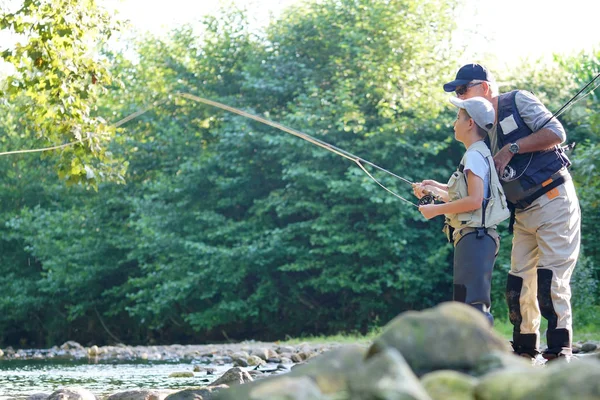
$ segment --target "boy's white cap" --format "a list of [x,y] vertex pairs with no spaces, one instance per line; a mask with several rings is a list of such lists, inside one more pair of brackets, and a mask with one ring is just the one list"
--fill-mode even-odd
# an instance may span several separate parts
[[494,125],[495,119],[495,112],[492,104],[486,99],[482,97],[474,97],[464,100],[462,100],[456,97],[452,97],[448,100],[454,105],[459,108],[465,109],[469,115],[475,122],[480,127],[487,131]]

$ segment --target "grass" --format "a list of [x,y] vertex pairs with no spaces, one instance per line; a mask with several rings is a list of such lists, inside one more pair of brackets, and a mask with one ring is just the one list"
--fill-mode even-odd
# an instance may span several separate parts
[[[382,332],[383,328],[377,328],[365,335],[356,333],[331,335],[329,336],[311,336],[295,338],[288,338],[278,342],[284,345],[297,345],[304,342],[312,344],[327,343],[354,344],[369,344]],[[600,341],[600,326],[592,324],[575,326],[573,342]],[[500,336],[504,338],[508,341],[512,338],[513,325],[508,321],[496,319],[494,327],[494,331]],[[545,343],[544,333],[547,328],[547,321],[542,318],[540,330],[542,334],[541,343]]]
[[382,329],[381,328],[377,328],[365,335],[356,333],[352,334],[352,333],[347,334],[343,333],[327,336],[309,336],[297,338],[288,338],[278,342],[283,345],[297,345],[301,343],[309,343],[313,344],[324,343],[357,344],[370,344],[373,340],[376,337],[381,333]]

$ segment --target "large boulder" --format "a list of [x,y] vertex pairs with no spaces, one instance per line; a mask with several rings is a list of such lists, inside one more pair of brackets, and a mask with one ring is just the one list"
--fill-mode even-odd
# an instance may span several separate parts
[[429,395],[434,400],[475,400],[474,390],[477,384],[477,379],[469,375],[450,370],[439,370],[424,375],[421,379],[421,383]]
[[360,370],[350,374],[349,387],[349,400],[379,399],[377,400],[431,400],[431,399],[400,353],[392,348],[386,348],[375,356],[370,358]]
[[285,376],[278,379],[270,379],[262,385],[257,386],[248,391],[248,400],[329,400],[330,397],[323,395],[314,381],[308,377],[301,377]]
[[475,389],[476,399],[481,400],[493,400],[501,398],[507,400],[523,400],[530,399],[561,400],[566,399],[589,400],[600,399],[600,361],[588,359],[586,360],[576,360],[570,363],[559,361],[550,362],[545,368],[514,369],[502,370],[492,373],[484,377]]
[[509,369],[514,369],[533,368],[531,360],[514,354],[515,353],[510,353],[495,351],[489,353],[483,354],[472,370],[473,375],[478,376],[482,376],[487,374],[496,370]]
[[432,371],[443,369],[449,369],[467,372],[473,369],[482,355],[495,351],[510,353],[510,346],[508,342],[494,333],[491,329],[488,321],[482,313],[467,305],[457,302],[445,302],[436,307],[422,311],[409,311],[401,314],[386,325],[381,335],[375,339],[367,355],[369,359],[389,347],[394,348],[402,354],[414,372],[419,376]]

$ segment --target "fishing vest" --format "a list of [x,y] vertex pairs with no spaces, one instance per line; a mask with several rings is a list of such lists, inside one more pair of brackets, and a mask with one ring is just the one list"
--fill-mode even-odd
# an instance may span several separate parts
[[[521,154],[515,154],[508,165],[515,170],[515,177],[518,177],[518,181],[523,191],[531,189],[543,183],[553,175],[564,167],[568,167],[571,164],[563,149],[559,146],[555,146],[554,148],[543,151]],[[525,124],[520,115],[516,105],[516,94],[519,92],[516,90],[511,92],[500,95],[498,101],[498,122],[496,132],[498,147],[499,149],[503,148],[506,144],[513,143],[522,138],[527,136],[532,133],[531,129]],[[505,186],[505,190],[510,190]]]
[[495,228],[499,223],[508,218],[510,214],[502,186],[501,185],[494,167],[494,162],[489,149],[483,141],[479,141],[471,145],[463,157],[458,168],[449,179],[448,184],[448,193],[450,201],[455,201],[468,196],[467,178],[464,172],[464,164],[468,152],[473,151],[477,151],[486,159],[490,173],[489,186],[489,198],[485,198],[482,205],[479,209],[465,213],[453,214],[446,214],[446,224],[455,229],[460,229],[468,227],[475,228]]

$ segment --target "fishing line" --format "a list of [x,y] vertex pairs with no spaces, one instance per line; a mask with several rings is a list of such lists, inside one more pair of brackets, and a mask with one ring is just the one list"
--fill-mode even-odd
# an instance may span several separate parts
[[242,110],[224,104],[187,93],[175,93],[179,96],[194,101],[213,106],[239,115],[262,123],[291,134],[343,157],[356,163],[367,175],[371,179],[384,189],[396,197],[416,207],[433,198],[424,196],[424,200],[416,204],[394,192],[388,188],[375,178],[364,167],[362,163],[369,165],[398,179],[413,186],[414,183],[383,168],[369,161],[356,156],[349,152],[304,133]]
[[[13,151],[0,152],[0,156],[18,154],[41,152],[56,150],[77,144],[81,144],[93,138],[93,136],[89,136],[89,137],[75,141],[60,145],[48,147],[32,149],[17,150]],[[156,102],[149,106],[143,109],[133,113],[118,121],[118,122],[109,126],[117,128],[129,121],[141,115],[154,108],[166,103],[169,99],[168,98],[159,102]]]
[[[371,162],[342,149],[304,133],[287,127],[283,125],[233,107],[224,104],[187,93],[177,92],[174,95],[221,109],[256,121],[286,132],[309,142],[347,159],[353,162],[371,179],[386,191],[405,202],[416,207],[426,204],[432,203],[436,198],[433,194],[428,194],[419,200],[418,205],[401,196],[385,186],[370,173],[366,169],[363,164],[368,165],[400,180],[414,187],[415,183],[405,178],[395,174]],[[593,92],[600,84],[597,85],[582,96],[577,97],[582,93],[600,77],[600,72],[581,89],[542,125],[543,128],[552,118],[556,118],[566,111],[575,104],[583,99]],[[81,144],[93,138],[91,135],[90,137],[60,145],[41,148],[0,152],[0,156],[18,154],[50,151],[65,148],[77,144]],[[163,100],[155,102],[148,106],[131,114],[110,126],[116,128],[144,114],[152,109],[164,104],[170,100],[170,96]]]

